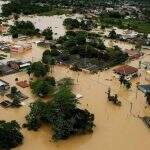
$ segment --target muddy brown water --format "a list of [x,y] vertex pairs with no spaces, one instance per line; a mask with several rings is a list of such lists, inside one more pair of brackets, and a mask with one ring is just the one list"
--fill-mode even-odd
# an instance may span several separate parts
[[[83,95],[83,99],[80,99],[81,104],[79,107],[88,109],[91,112],[95,114],[95,121],[96,127],[93,134],[72,137],[65,141],[55,142],[51,141],[52,132],[49,127],[43,126],[38,132],[28,131],[25,129],[21,129],[24,136],[24,141],[22,145],[13,150],[79,150],[120,150],[150,150],[150,131],[137,116],[141,116],[150,115],[150,108],[147,107],[144,95],[136,89],[136,82],[140,81],[143,83],[148,83],[145,81],[144,70],[141,78],[133,81],[133,86],[131,90],[127,91],[124,87],[120,86],[119,82],[113,77],[112,69],[100,73],[95,75],[91,75],[86,73],[79,73],[73,72],[68,69],[64,67],[56,66],[54,70],[53,74],[56,78],[58,80],[64,77],[69,77],[73,78],[75,82],[74,91],[75,94],[79,93]],[[18,87],[25,95],[29,96],[28,100],[25,101],[26,105],[20,108],[6,109],[0,107],[0,120],[16,120],[22,125],[25,121],[25,116],[29,111],[29,104],[37,99],[31,92],[30,88],[22,89]],[[37,47],[34,42],[38,39],[34,39],[32,42],[33,46],[33,50],[22,54],[11,54],[11,58],[23,59],[36,61],[40,60],[42,54],[45,49]],[[122,101],[122,107],[117,107],[113,105],[107,101],[107,96],[105,93],[109,87],[111,87],[113,93],[117,93],[119,96],[119,100]],[[30,80],[27,74],[21,72],[19,73],[3,77],[0,78],[8,82],[12,85],[15,85],[15,78],[17,77],[21,80]],[[133,61],[129,63],[137,68],[139,60]],[[146,54],[141,60],[150,60],[150,55]],[[122,46],[128,46],[125,44],[121,43]],[[62,33],[59,29],[63,36],[64,32],[64,28]],[[0,101],[2,101],[3,97],[1,97]],[[60,24],[59,20],[57,24]],[[130,107],[132,102],[132,108]]]
[[[149,140],[150,138],[150,132],[140,119],[136,118],[137,115],[143,116],[146,115],[150,115],[150,108],[145,108],[146,104],[145,99],[142,93],[138,91],[136,100],[136,90],[135,85],[136,81],[133,81],[133,88],[128,91],[119,85],[119,83],[112,75],[112,70],[105,71],[95,75],[92,75],[84,73],[79,73],[79,78],[77,73],[73,72],[68,69],[64,67],[56,66],[53,73],[58,80],[64,77],[72,77],[75,83],[74,92],[76,94],[78,93],[83,95],[83,99],[80,99],[81,104],[79,107],[88,109],[90,111],[95,114],[95,121],[96,127],[93,134],[89,135],[85,135],[72,137],[68,140],[55,143],[51,139],[52,132],[47,126],[43,126],[38,132],[28,131],[25,129],[21,129],[24,136],[24,143],[20,146],[13,150],[31,150],[29,149],[38,150],[90,150],[92,149],[97,150],[101,149],[106,150],[135,150],[149,150],[150,144]],[[4,109],[0,107],[0,119],[11,120],[15,119],[22,125],[25,121],[24,117],[29,111],[28,104],[36,99],[32,94],[29,88],[24,89],[18,88],[26,95],[30,98],[26,101],[26,105],[18,109]],[[110,85],[113,93],[117,93],[119,96],[119,98],[122,102],[122,107],[117,107],[108,102],[105,92],[106,92]],[[24,73],[20,73],[3,77],[1,78],[8,82],[12,85],[15,85],[15,78],[17,77],[21,80],[29,79],[28,75]],[[132,111],[130,103],[132,102],[133,106]],[[109,80],[112,79],[112,81]]]

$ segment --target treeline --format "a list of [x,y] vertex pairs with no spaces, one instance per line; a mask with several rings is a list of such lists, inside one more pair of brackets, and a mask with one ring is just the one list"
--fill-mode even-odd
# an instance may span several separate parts
[[18,14],[22,13],[26,15],[30,14],[34,14],[46,12],[50,11],[52,8],[53,7],[67,7],[88,8],[93,8],[101,6],[111,6],[113,5],[127,3],[135,5],[146,5],[144,6],[150,5],[150,1],[148,0],[142,0],[144,1],[138,0],[126,0],[128,1],[122,0],[124,1],[118,0],[11,0],[10,3],[6,4],[5,3],[2,7],[2,13],[4,16],[8,16],[12,14],[12,13],[16,13]]
[[50,8],[48,5],[44,4],[42,5],[34,3],[27,2],[25,3],[26,2],[21,2],[21,0],[15,0],[7,4],[4,4],[2,7],[2,15],[7,17],[8,16],[12,14],[12,13],[21,14],[21,13],[26,15],[35,14],[46,12],[47,12],[51,9]]

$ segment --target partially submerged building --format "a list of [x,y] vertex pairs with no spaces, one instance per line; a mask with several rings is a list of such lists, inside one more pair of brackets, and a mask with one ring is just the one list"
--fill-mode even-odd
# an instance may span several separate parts
[[114,69],[114,71],[113,69],[116,78],[120,78],[120,76],[125,76],[125,79],[130,80],[135,76],[139,75],[138,74],[138,69],[134,67],[127,65],[123,65],[119,67]]
[[10,88],[9,83],[6,82],[0,79],[0,92],[7,90]]
[[143,53],[139,51],[132,49],[127,49],[124,51],[128,54],[129,58],[130,60],[131,58],[131,60],[140,58],[142,55],[143,57]]
[[10,68],[17,70],[23,69],[27,68],[31,66],[31,62],[29,61],[8,61],[7,64]]
[[16,72],[16,71],[7,65],[3,64],[0,64],[0,76],[8,75]]
[[25,43],[27,44],[22,44],[12,45],[10,48],[11,52],[19,53],[23,53],[24,52],[32,49],[32,45],[29,43]]

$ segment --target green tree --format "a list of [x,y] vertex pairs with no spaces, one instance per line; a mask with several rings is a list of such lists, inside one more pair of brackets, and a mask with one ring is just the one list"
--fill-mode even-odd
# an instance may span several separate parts
[[44,97],[49,95],[53,95],[52,94],[54,91],[54,86],[53,88],[54,83],[50,81],[52,80],[48,79],[45,79],[47,80],[41,79],[43,80],[37,80],[31,83],[31,88],[34,94],[35,94],[40,97]]
[[11,87],[11,96],[14,97],[15,97],[17,93],[17,89],[16,86],[12,86],[14,87]]
[[67,30],[72,30],[76,28],[79,28],[79,23],[77,19],[67,18],[66,18],[63,23],[64,26],[66,26]]
[[46,103],[41,100],[36,101],[29,106],[31,110],[29,114],[26,118],[27,122],[26,127],[30,130],[37,130],[42,124],[43,123],[47,123],[52,126],[53,134],[52,138],[55,140],[66,139],[73,135],[90,133],[93,132],[93,127],[95,126],[93,122],[94,120],[94,115],[89,112],[88,110],[84,110],[77,108],[78,101],[75,96],[72,92],[72,84],[73,84],[71,79],[66,78],[59,81],[58,84],[57,90],[54,95],[52,99],[49,103]]
[[11,105],[14,107],[18,107],[21,106],[21,102],[19,98],[16,96],[13,98],[13,101]]
[[53,38],[53,32],[51,28],[49,28],[45,29],[42,33],[42,34],[45,38],[45,40],[52,40]]
[[51,51],[49,50],[47,50],[43,52],[42,61],[42,62],[50,67],[50,72],[52,73],[53,70],[51,69],[53,69],[55,64],[56,64],[56,60],[54,56],[51,55]]
[[48,69],[43,63],[39,61],[40,62],[34,62],[31,66],[31,70],[35,77],[42,77],[46,76],[47,72],[48,74]]
[[8,122],[4,121],[0,121],[0,149],[3,149],[8,150],[12,148],[16,147],[21,144],[22,144],[23,138],[23,136],[20,131],[20,127],[18,123],[15,121]]

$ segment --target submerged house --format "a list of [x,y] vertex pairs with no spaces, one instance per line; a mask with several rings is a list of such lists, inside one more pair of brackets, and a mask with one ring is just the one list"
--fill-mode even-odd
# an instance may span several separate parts
[[143,53],[133,49],[127,49],[124,51],[128,54],[129,58],[129,59],[133,60],[131,59],[137,59],[141,57],[142,55],[143,57]]
[[19,53],[23,53],[24,52],[32,49],[32,45],[29,43],[21,45],[12,45],[10,48],[11,52]]
[[10,88],[9,83],[6,82],[0,79],[0,92],[5,91],[3,90],[8,90]]
[[3,64],[0,64],[0,76],[7,75],[11,74],[16,72],[16,71],[7,65]]
[[124,75],[126,80],[131,80],[133,77],[138,75],[138,69],[134,67],[128,65],[124,65],[122,66],[121,66],[117,68],[116,68],[113,70],[114,72],[115,77],[118,78],[123,75],[123,77]]
[[29,61],[10,61],[6,64],[11,68],[17,70],[23,69],[27,68],[31,66],[31,62]]

